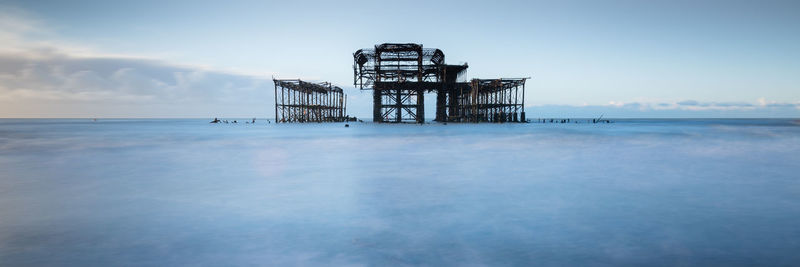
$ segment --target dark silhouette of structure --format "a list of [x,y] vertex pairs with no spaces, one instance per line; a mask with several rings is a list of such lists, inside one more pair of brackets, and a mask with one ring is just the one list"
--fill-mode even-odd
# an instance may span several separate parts
[[469,65],[445,65],[445,55],[440,49],[423,48],[422,44],[404,43],[385,43],[376,46],[372,49],[359,49],[354,54],[354,85],[361,90],[373,90],[373,122],[424,122],[424,93],[429,92],[437,93],[435,121],[443,122],[525,122],[524,101],[524,86],[527,78],[475,79],[468,82],[458,82],[464,74]]
[[346,95],[344,95],[342,89],[327,82],[319,83],[313,83],[307,82],[297,79],[273,79],[275,86],[275,122],[341,122],[346,121]]

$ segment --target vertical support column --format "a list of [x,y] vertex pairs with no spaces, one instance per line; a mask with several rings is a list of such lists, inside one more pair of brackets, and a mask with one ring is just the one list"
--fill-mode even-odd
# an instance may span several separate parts
[[346,108],[347,102],[346,104],[347,98],[347,96],[342,93],[341,95],[340,93],[340,98],[342,99],[340,103],[341,105],[340,113],[340,117],[346,117],[347,115]]
[[522,88],[522,109],[521,116],[520,120],[523,122],[528,122],[526,121],[525,106],[525,82],[523,79]]
[[310,109],[312,112],[312,119],[315,123],[320,121],[320,107],[319,105],[320,93],[315,91],[312,91],[312,101]]
[[[493,122],[499,122],[499,117],[500,109],[497,104],[499,101],[499,94],[500,92],[495,88],[491,88],[493,89],[492,97],[489,102],[493,104],[492,106],[493,114]],[[496,87],[496,82],[494,86],[495,87]]]
[[335,120],[339,117],[336,102],[337,97],[339,93],[340,92],[335,92],[331,94],[329,102],[330,108],[331,106],[330,116]]
[[293,122],[297,122],[299,119],[299,115],[298,111],[297,106],[299,103],[299,92],[295,90],[290,90],[290,91],[292,94],[292,100],[293,104],[291,108],[292,110],[293,116],[292,120]]
[[[447,121],[447,99],[446,90],[442,88],[441,88],[436,91],[436,112],[435,121],[443,122]],[[452,106],[452,101],[451,104]]]
[[294,121],[297,119],[295,105],[297,101],[296,100],[296,91],[294,90],[288,90],[289,98],[289,102],[291,106],[289,106],[289,110],[288,110],[290,117],[287,121]]
[[519,122],[519,120],[518,113],[520,112],[519,107],[519,103],[518,99],[519,93],[519,85],[516,85],[514,90],[514,122]]
[[383,122],[382,109],[382,93],[380,89],[374,87],[373,92],[373,122]]
[[336,108],[335,113],[339,118],[344,117],[342,116],[343,110],[342,96],[343,92],[339,92],[341,93],[337,93],[334,97],[334,104]]
[[476,99],[477,95],[476,93],[478,89],[478,88],[477,84],[475,80],[471,80],[471,89],[469,95],[469,99],[471,107],[470,106],[471,112],[470,120],[474,122],[477,121],[472,117],[476,116],[477,112],[476,107]]
[[329,120],[331,120],[333,116],[334,118],[332,106],[332,98],[335,92],[331,91],[330,90],[326,97],[326,113]]
[[303,122],[308,122],[310,117],[308,106],[310,102],[310,98],[311,94],[312,93],[306,92],[305,93],[301,95],[302,99],[302,105],[301,110],[303,114]]
[[507,113],[506,108],[507,108],[506,103],[507,98],[506,97],[507,91],[501,83],[501,88],[504,88],[500,91],[499,95],[500,97],[499,101],[500,105],[499,110],[500,108],[500,118],[501,122],[506,122],[507,120],[507,116],[506,118]]
[[382,122],[384,121],[382,112],[383,108],[382,100],[383,94],[382,88],[379,88],[378,83],[382,81],[381,62],[381,58],[382,50],[379,49],[377,45],[375,47],[375,77],[373,85],[373,122]]
[[425,114],[424,103],[424,90],[422,89],[418,89],[416,90],[417,94],[417,104],[416,113],[417,111],[416,122],[419,123],[424,123],[425,121],[425,117],[424,119]]
[[275,120],[277,123],[278,119],[278,108],[277,93],[277,89],[278,85],[276,81],[274,81],[274,91],[275,109]]
[[307,100],[307,102],[303,109],[306,110],[307,117],[307,121],[310,122],[314,122],[316,117],[316,109],[315,100],[316,92],[314,91],[310,91],[306,94]]
[[[424,115],[424,88],[417,88],[416,93],[417,93],[416,114],[416,119],[417,123],[424,123],[425,120]],[[420,85],[423,81],[423,74],[424,74],[422,62],[423,57],[423,53],[422,46],[420,46],[417,51],[417,68],[418,66],[417,81]]]
[[402,121],[402,103],[403,105],[402,92],[403,90],[400,89],[396,89],[396,117],[395,121],[399,123],[400,122]]
[[461,105],[465,104],[464,103],[460,103],[458,99],[458,93],[456,92],[460,92],[464,90],[449,90],[451,91],[447,92],[447,97],[449,97],[449,109],[447,110],[445,121],[449,120],[450,119],[446,117],[448,116],[458,116],[460,119],[464,114],[465,113],[461,111],[463,107]]

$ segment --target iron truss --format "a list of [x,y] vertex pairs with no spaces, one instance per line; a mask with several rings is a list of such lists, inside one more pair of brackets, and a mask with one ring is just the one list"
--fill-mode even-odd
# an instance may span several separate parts
[[346,120],[346,95],[344,95],[342,89],[327,82],[317,83],[306,82],[298,79],[273,79],[275,86],[275,118],[276,122],[337,122]]

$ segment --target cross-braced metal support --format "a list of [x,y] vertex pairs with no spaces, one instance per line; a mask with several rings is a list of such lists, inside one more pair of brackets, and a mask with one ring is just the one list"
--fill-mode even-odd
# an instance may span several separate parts
[[456,103],[450,103],[453,111],[448,118],[452,121],[479,122],[526,122],[524,107],[524,86],[527,78],[503,78],[501,79],[474,79],[470,81],[470,90],[466,92],[459,92],[450,96]]
[[346,95],[344,95],[342,89],[327,82],[319,83],[313,83],[307,82],[297,79],[273,79],[275,86],[275,118],[276,122],[338,122],[346,120]]
[[439,82],[438,66],[444,63],[444,53],[437,49],[423,49],[422,45],[416,44],[402,44],[387,43],[376,45],[374,49],[362,49],[354,52],[354,83],[359,88],[373,90],[373,122],[424,122],[424,94],[429,88],[420,87],[425,82]]

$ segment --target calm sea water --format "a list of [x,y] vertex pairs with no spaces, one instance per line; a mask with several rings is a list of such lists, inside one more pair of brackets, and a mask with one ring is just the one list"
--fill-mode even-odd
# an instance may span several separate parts
[[374,265],[559,265],[799,265],[800,259],[800,120],[619,120],[611,124],[478,124],[378,125],[369,123],[293,124],[210,124],[205,120],[26,120],[4,119],[0,121],[0,266],[73,265],[96,266],[119,265],[148,266],[185,265]]

